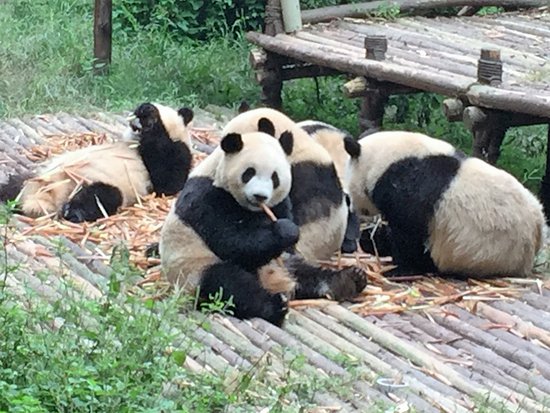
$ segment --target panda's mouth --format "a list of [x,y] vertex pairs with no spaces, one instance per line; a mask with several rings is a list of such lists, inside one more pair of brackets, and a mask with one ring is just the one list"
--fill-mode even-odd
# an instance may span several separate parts
[[133,132],[140,132],[142,128],[142,126],[138,117],[134,114],[131,114],[127,119],[129,122],[130,128],[131,128]]

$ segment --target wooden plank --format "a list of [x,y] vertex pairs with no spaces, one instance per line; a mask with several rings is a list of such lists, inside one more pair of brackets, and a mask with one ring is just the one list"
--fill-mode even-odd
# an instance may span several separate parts
[[417,12],[430,11],[435,8],[442,7],[459,7],[470,6],[481,7],[498,5],[502,7],[520,7],[524,8],[545,6],[548,5],[547,0],[393,0],[390,2],[383,0],[379,0],[365,3],[346,4],[302,11],[302,20],[303,24],[324,22],[339,18],[350,17],[361,18],[369,14],[377,11],[384,7],[393,6],[398,7],[401,13],[413,14]]
[[542,117],[548,117],[550,113],[550,92],[545,96],[533,93],[527,88],[523,91],[519,91],[502,88],[498,88],[482,85],[472,85],[465,95],[472,105],[512,112],[524,113]]
[[332,67],[341,71],[388,81],[432,92],[452,95],[459,94],[465,91],[471,83],[471,79],[458,76],[451,78],[435,73],[427,73],[395,64],[370,60],[353,56],[330,56],[327,63],[327,54],[318,48],[313,48],[307,43],[288,35],[279,35],[272,37],[250,31],[246,36],[252,42],[273,52],[290,56],[296,59],[323,66]]

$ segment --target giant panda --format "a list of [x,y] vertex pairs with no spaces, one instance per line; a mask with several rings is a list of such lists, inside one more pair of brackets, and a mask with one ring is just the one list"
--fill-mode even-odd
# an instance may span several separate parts
[[134,204],[138,197],[154,192],[158,195],[173,195],[183,188],[191,167],[192,159],[187,128],[193,117],[193,111],[188,108],[182,108],[177,111],[168,107],[151,103],[143,103],[137,107],[130,118],[130,127],[123,135],[123,140],[110,144],[94,145],[60,155],[49,160],[38,172],[37,176],[26,181],[18,197],[22,213],[31,217],[59,213],[64,218],[73,222],[94,221],[102,217],[116,213],[118,208]]
[[322,146],[330,155],[334,163],[339,180],[344,189],[344,194],[348,211],[348,216],[345,235],[341,247],[341,251],[345,253],[351,253],[357,251],[357,241],[360,236],[360,224],[359,217],[351,210],[350,203],[350,199],[344,186],[344,182],[345,168],[349,158],[344,146],[344,139],[351,136],[348,132],[327,123],[315,120],[306,120],[297,123],[297,125],[306,131],[310,137]]
[[350,156],[347,173],[348,187],[354,208],[358,213],[371,214],[381,213],[388,222],[388,231],[384,234],[391,237],[392,256],[397,267],[393,274],[434,273],[453,276],[488,277],[503,275],[527,276],[531,274],[535,255],[542,245],[545,228],[545,219],[540,201],[511,175],[476,158],[468,157],[448,143],[419,133],[386,131],[375,133],[357,141],[346,137],[345,147]]
[[337,174],[340,180],[342,185],[344,185],[345,168],[350,156],[346,151],[344,145],[344,139],[347,137],[351,137],[351,133],[327,123],[316,120],[305,120],[297,123],[297,125],[303,129],[330,154],[335,166]]
[[[287,131],[277,140],[263,132],[229,133],[223,137],[219,147],[192,171],[188,180],[171,209],[162,228],[159,246],[162,272],[171,283],[190,293],[198,292],[200,302],[207,301],[221,289],[223,301],[233,299],[235,317],[241,318],[261,317],[277,325],[281,324],[287,310],[287,297],[308,298],[329,296],[337,300],[354,297],[366,286],[364,271],[354,267],[336,271],[310,265],[294,253],[294,246],[301,236],[300,229],[293,221],[291,201],[289,197],[292,182],[291,167],[286,156],[293,151],[293,134]],[[275,222],[262,210],[261,203],[270,208],[277,217]],[[285,263],[280,266],[278,257]]]
[[289,158],[292,168],[293,183],[290,194],[295,222],[299,225],[301,236],[296,248],[306,259],[312,262],[319,260],[329,259],[333,254],[341,249],[345,236],[348,218],[348,209],[343,191],[332,159],[329,153],[292,120],[281,112],[270,108],[256,108],[241,113],[227,123],[223,130],[222,134],[261,131],[277,137],[287,130],[291,131],[294,137],[294,149]]

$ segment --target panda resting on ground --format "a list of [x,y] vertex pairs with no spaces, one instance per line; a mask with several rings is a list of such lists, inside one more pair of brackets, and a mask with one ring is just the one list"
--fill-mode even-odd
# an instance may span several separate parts
[[293,184],[290,193],[293,209],[294,220],[300,228],[300,239],[296,247],[306,259],[312,262],[328,259],[341,248],[346,239],[345,252],[354,252],[357,246],[357,236],[351,230],[352,239],[348,240],[346,236],[349,208],[331,156],[324,147],[309,136],[307,132],[286,115],[272,108],[258,108],[244,111],[230,121],[224,128],[222,134],[262,131],[277,137],[287,130],[292,132],[294,139],[294,150],[289,156],[292,169]]
[[154,192],[158,195],[172,195],[180,191],[187,179],[192,163],[187,126],[193,118],[193,110],[186,108],[176,110],[157,104],[143,103],[133,113],[129,128],[123,135],[124,140],[112,144],[94,145],[60,155],[48,161],[39,171],[37,176],[26,181],[19,195],[19,200],[23,214],[34,217],[43,215],[60,213],[63,218],[73,222],[94,221],[107,215],[115,214],[119,207],[133,205],[138,197]]
[[[380,234],[391,241],[391,254],[397,267],[393,274],[407,274],[438,273],[454,276],[486,277],[491,276],[529,276],[532,272],[535,255],[541,249],[545,228],[545,219],[541,205],[537,198],[511,175],[476,158],[468,157],[446,142],[417,133],[405,132],[378,132],[357,141],[346,137],[345,146],[350,156],[347,179],[354,210],[360,214],[373,215],[380,213],[388,222],[388,228]],[[362,244],[366,250],[370,247]]]
[[[162,270],[170,282],[193,294],[199,288],[199,301],[204,302],[221,289],[223,300],[233,299],[234,315],[239,318],[260,317],[280,326],[287,311],[287,297],[308,298],[329,296],[341,300],[353,297],[363,290],[366,284],[365,274],[359,267],[336,271],[310,265],[292,252],[301,235],[299,227],[293,222],[292,207],[289,195],[292,181],[291,168],[286,156],[293,152],[293,134],[287,131],[278,140],[262,132],[241,134],[231,133],[224,136],[219,147],[193,170],[188,181],[168,215],[161,232],[159,247]],[[262,209],[261,203],[270,208],[278,219],[274,223]],[[277,258],[282,258],[284,265],[279,265]]]

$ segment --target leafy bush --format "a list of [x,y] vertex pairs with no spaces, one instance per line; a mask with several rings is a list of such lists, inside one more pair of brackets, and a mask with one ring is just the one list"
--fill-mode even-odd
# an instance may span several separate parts
[[202,40],[218,36],[227,33],[234,33],[244,29],[256,29],[262,26],[265,2],[253,0],[213,0],[207,1],[197,0],[114,0],[113,7],[114,30],[121,30],[131,33],[136,33],[143,29],[148,30],[152,29],[167,33],[171,33],[179,39],[188,38]]

